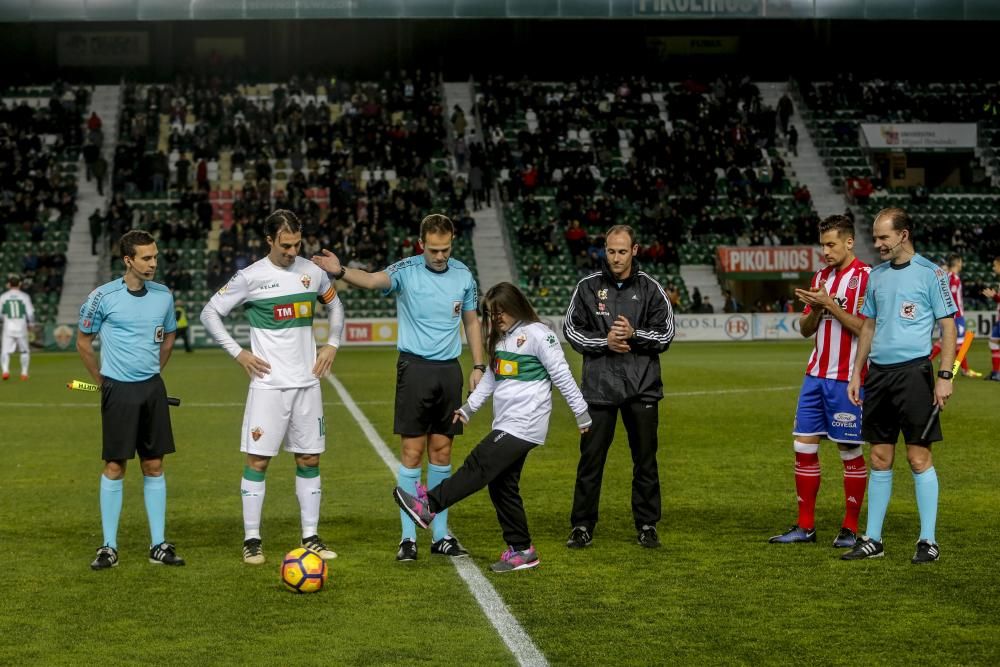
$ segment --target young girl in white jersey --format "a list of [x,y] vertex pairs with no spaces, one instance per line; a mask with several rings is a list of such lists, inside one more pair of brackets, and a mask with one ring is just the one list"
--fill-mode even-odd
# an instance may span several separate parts
[[525,295],[514,285],[504,282],[493,286],[484,297],[482,318],[487,347],[491,352],[491,368],[464,405],[455,411],[454,419],[467,423],[492,393],[494,400],[493,429],[473,450],[453,476],[431,490],[418,484],[416,497],[396,486],[393,496],[399,506],[422,528],[426,528],[436,514],[487,486],[508,548],[491,568],[495,573],[533,568],[540,562],[530,536],[519,487],[519,480],[527,454],[545,440],[552,406],[551,389],[553,384],[560,390],[574,414],[580,432],[586,432],[591,424],[586,402],[570,371],[560,344],[552,330],[542,324]]

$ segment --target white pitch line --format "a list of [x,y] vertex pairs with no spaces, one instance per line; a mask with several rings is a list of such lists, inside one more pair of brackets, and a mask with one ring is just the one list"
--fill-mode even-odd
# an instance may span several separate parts
[[[548,666],[547,660],[507,607],[497,592],[478,568],[467,558],[451,559],[461,577],[465,582],[483,611],[519,664],[525,666]],[[393,475],[397,473],[400,464],[341,382],[330,374],[325,377],[335,389],[350,413],[359,425],[375,451]]]

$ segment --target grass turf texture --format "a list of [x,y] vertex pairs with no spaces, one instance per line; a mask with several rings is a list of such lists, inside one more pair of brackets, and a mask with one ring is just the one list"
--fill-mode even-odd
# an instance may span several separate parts
[[[553,664],[777,663],[850,664],[862,653],[876,663],[1000,664],[1000,601],[996,563],[1000,462],[994,455],[1000,386],[960,378],[944,419],[945,441],[934,449],[942,489],[938,534],[943,560],[923,567],[909,564],[919,526],[910,476],[900,447],[885,534],[886,558],[845,564],[831,546],[843,510],[842,468],[834,445],[820,448],[824,475],[817,514],[818,545],[770,545],[765,542],[795,520],[790,426],[809,347],[801,343],[678,344],[662,358],[667,396],[661,405],[660,468],[665,513],[659,529],[664,549],[647,551],[636,545],[629,505],[631,464],[621,426],[606,468],[601,517],[592,547],[579,552],[565,549],[578,441],[566,404],[557,396],[548,443],[530,454],[521,485],[541,566],[532,572],[487,576],[541,651]],[[0,383],[0,562],[0,664],[142,663],[213,664],[511,664],[511,656],[447,559],[429,556],[429,534],[419,533],[420,559],[415,563],[395,563],[399,513],[390,496],[394,480],[328,384],[324,384],[328,430],[321,534],[340,557],[331,563],[328,586],[317,595],[295,596],[280,589],[280,556],[300,542],[292,457],[283,452],[269,469],[263,528],[266,566],[242,564],[239,432],[247,381],[238,365],[218,351],[175,354],[165,374],[169,392],[184,400],[172,413],[179,453],[167,458],[168,534],[189,564],[181,569],[147,564],[148,534],[137,462],[128,469],[119,539],[121,566],[110,572],[90,572],[88,565],[101,541],[98,492],[100,438],[98,395],[65,390],[66,380],[86,377],[75,355],[34,355],[31,380]],[[393,451],[392,416],[394,350],[344,349],[334,365],[338,376]],[[451,510],[451,526],[484,572],[504,548],[487,494],[481,492]],[[490,415],[484,410],[456,442],[456,466],[490,428]],[[976,341],[971,356],[973,368],[988,368],[987,344]],[[567,352],[576,373],[580,356]]]

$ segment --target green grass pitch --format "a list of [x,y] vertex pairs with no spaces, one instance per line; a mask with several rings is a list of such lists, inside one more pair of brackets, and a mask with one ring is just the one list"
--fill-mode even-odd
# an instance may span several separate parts
[[[944,420],[945,441],[934,449],[942,490],[938,525],[943,560],[920,568],[909,563],[919,526],[911,482],[901,447],[885,532],[885,559],[845,564],[831,546],[843,509],[842,470],[835,446],[823,444],[817,545],[768,545],[766,539],[795,521],[790,427],[809,347],[805,343],[677,344],[662,357],[667,396],[661,405],[660,464],[664,511],[660,529],[665,548],[653,552],[636,546],[629,506],[631,465],[621,426],[606,471],[600,520],[592,547],[579,553],[565,548],[577,455],[577,437],[566,402],[556,396],[549,441],[529,456],[521,483],[541,568],[497,577],[485,570],[504,548],[487,493],[478,494],[450,510],[452,527],[535,644],[552,664],[855,664],[1000,664],[1000,578],[997,562],[1000,528],[999,385],[959,378]],[[419,561],[397,565],[398,512],[389,495],[395,482],[329,384],[324,383],[328,449],[322,460],[324,492],[321,533],[339,555],[325,591],[298,597],[281,589],[277,574],[282,554],[299,543],[292,457],[282,453],[269,470],[263,529],[267,565],[254,568],[240,562],[242,532],[239,487],[243,458],[237,449],[247,378],[229,357],[214,350],[175,354],[164,375],[170,392],[184,400],[172,413],[178,453],[165,461],[169,496],[167,532],[189,564],[177,569],[151,566],[146,560],[148,537],[138,465],[128,469],[119,539],[121,563],[114,571],[91,572],[88,565],[101,541],[98,494],[100,444],[98,396],[65,390],[67,380],[87,378],[77,357],[68,354],[34,355],[30,382],[7,381],[0,388],[0,664],[443,664],[464,665],[513,664],[513,658],[449,561],[429,555],[429,537],[421,532]],[[335,362],[335,372],[391,449],[398,449],[392,428],[394,350],[346,348]],[[456,465],[490,427],[490,414],[479,414],[456,444]],[[985,342],[976,341],[971,365],[983,371],[989,364]],[[567,351],[576,373],[580,357]]]

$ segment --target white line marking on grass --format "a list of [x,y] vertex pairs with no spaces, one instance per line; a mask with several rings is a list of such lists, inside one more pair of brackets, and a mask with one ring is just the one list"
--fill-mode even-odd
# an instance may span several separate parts
[[[460,576],[465,582],[483,611],[517,661],[519,665],[548,665],[546,659],[507,607],[497,592],[478,568],[472,563],[471,559],[451,559]],[[326,379],[334,388],[352,416],[356,420],[372,447],[393,475],[397,473],[400,464],[344,386],[336,377],[327,374]]]

